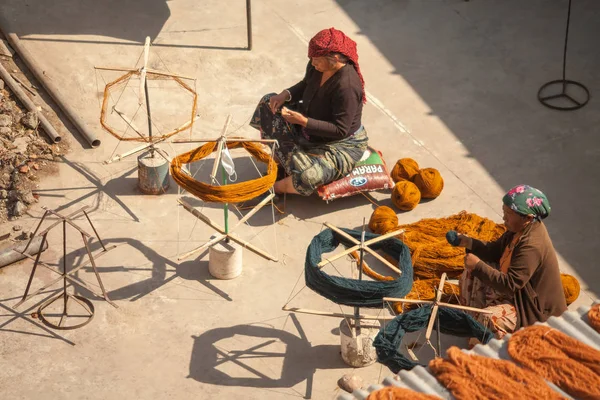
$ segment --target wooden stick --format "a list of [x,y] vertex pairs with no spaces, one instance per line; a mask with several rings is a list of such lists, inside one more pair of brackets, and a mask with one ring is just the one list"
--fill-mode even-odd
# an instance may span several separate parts
[[142,145],[135,148],[126,152],[121,155],[116,155],[112,158],[103,162],[103,164],[107,165],[121,160],[129,156],[144,150],[149,147],[153,145],[153,143],[149,143]]
[[218,169],[220,162],[221,158],[221,154],[226,137],[228,128],[232,118],[229,114],[224,125],[221,135],[221,138],[219,139],[214,162],[212,171],[210,176],[215,182],[217,175]]
[[178,201],[185,209],[197,218],[201,220],[216,230],[220,233],[224,234],[224,228],[205,215],[201,212],[197,210],[184,200],[180,198]]
[[354,246],[328,258],[323,259],[322,261],[318,263],[317,267],[321,268],[330,262],[332,262],[349,254],[355,251],[360,249],[360,244]]
[[284,306],[281,310],[297,313],[301,313],[315,315],[331,317],[351,319],[375,320],[392,320],[396,317],[394,316],[387,315],[381,316],[363,315],[353,316],[340,313],[327,312],[316,310],[307,309],[294,307],[290,307]]
[[[227,142],[246,142],[269,143],[278,143],[278,141],[273,139],[261,139],[239,138],[234,138],[230,137],[225,140]],[[178,139],[173,141],[173,143],[200,143],[215,142],[221,139],[220,138],[204,139]]]
[[[164,72],[152,69],[146,69],[147,72],[156,75],[164,76],[169,77],[174,77],[191,80],[195,80],[197,78],[177,74]],[[109,67],[100,67],[96,66],[93,68],[100,70],[105,70],[125,72],[137,72],[141,70],[139,68],[135,68]]]
[[185,129],[190,126],[194,121],[195,123],[196,118],[195,117],[193,118],[176,129],[178,131]]
[[267,259],[276,262],[279,260],[277,258],[262,250],[248,242],[238,237],[237,235],[230,233],[228,236],[230,239],[259,255]]
[[434,303],[429,321],[426,331],[425,336],[425,340],[429,341],[432,331],[435,322],[439,307],[438,303],[440,302],[443,293],[443,289],[447,275],[443,273],[440,280],[439,288],[437,292],[436,299]]
[[[476,312],[486,314],[492,314],[493,312],[489,310],[482,309],[466,306],[447,303],[440,302],[439,305],[443,307],[458,309],[460,310]],[[433,304],[433,301],[425,300],[409,299],[388,297],[384,297],[382,301],[397,302],[413,304]]]
[[404,233],[404,229],[400,229],[393,231],[377,237],[369,240],[365,242],[364,246],[369,246],[372,244],[391,238],[400,234]]
[[228,237],[224,234],[221,234],[219,235],[198,247],[178,257],[178,261],[181,261],[191,256],[192,255],[202,251],[207,248],[212,246]]
[[237,228],[244,223],[255,214],[272,199],[275,195],[274,193],[270,193],[268,196],[259,203],[249,212],[241,219],[238,222],[230,231],[231,232],[232,232]]
[[342,230],[331,224],[327,222],[323,224],[330,229],[337,233],[341,236],[347,239],[355,244],[359,244],[360,242],[356,239],[348,234]]
[[370,248],[365,246],[364,250],[368,252],[389,268],[395,272],[399,275],[401,275],[402,271],[387,260],[382,256],[379,254],[374,250]]
[[[142,99],[144,96],[144,87],[146,80],[147,65],[149,56],[150,39],[151,38],[147,36],[145,40],[144,49],[144,62],[143,66],[140,71],[140,75],[139,96],[139,104],[142,105]],[[150,101],[147,98],[146,101]]]
[[119,110],[114,106],[113,105],[113,110],[126,122],[128,126],[132,128],[141,138],[146,139],[136,126],[134,124],[132,120],[127,117],[124,113]]
[[[400,270],[375,251],[369,248],[368,245],[395,236],[400,233],[404,232],[404,230],[400,229],[378,237],[365,242],[362,246],[363,250],[368,252],[391,269],[397,273],[401,274]],[[359,245],[358,249],[362,248],[360,247],[359,241],[342,230],[329,223],[323,224],[338,234],[354,243]],[[340,258],[349,253],[345,251],[345,252],[340,253],[340,257],[335,256],[324,260],[318,264],[319,267],[324,266],[327,262],[335,260]],[[356,246],[352,247],[353,250]]]

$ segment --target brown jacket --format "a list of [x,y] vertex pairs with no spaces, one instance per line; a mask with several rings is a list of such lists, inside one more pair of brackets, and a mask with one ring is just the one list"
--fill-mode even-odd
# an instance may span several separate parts
[[288,89],[291,93],[293,102],[303,101],[298,104],[298,111],[308,117],[307,127],[303,130],[310,138],[311,142],[320,143],[341,140],[354,134],[362,125],[361,119],[363,104],[362,85],[359,77],[353,65],[349,63],[336,72],[332,77],[328,79],[322,87],[320,85],[322,73],[316,70],[309,62],[304,79]]
[[506,232],[496,241],[487,243],[473,239],[472,252],[482,260],[475,267],[471,273],[485,284],[500,292],[514,295],[514,303],[518,315],[517,328],[529,326],[538,321],[544,322],[551,316],[561,315],[567,308],[559,270],[557,256],[545,226],[542,222],[533,222],[525,231],[513,250],[510,266],[506,274],[488,265],[483,261],[498,263],[504,250],[512,240],[514,233]]

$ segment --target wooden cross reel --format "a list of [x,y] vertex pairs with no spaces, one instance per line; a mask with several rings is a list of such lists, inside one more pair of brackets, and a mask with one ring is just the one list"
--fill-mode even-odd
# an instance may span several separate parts
[[430,338],[435,324],[436,325],[438,345],[437,354],[441,354],[440,324],[438,312],[439,307],[443,307],[484,314],[492,314],[492,311],[466,306],[442,302],[441,299],[445,282],[447,278],[446,273],[443,273],[441,277],[439,286],[436,290],[436,298],[432,300],[405,299],[401,298],[385,297],[383,302],[396,302],[412,304],[431,304],[432,308],[431,315],[425,333],[425,342],[431,344]]
[[[244,247],[265,259],[277,262],[278,258],[263,250],[243,239],[235,233],[235,230],[245,223],[261,209],[273,199],[275,195],[271,187],[270,193],[257,204],[232,227],[229,227],[229,207],[228,203],[223,203],[224,215],[224,226],[222,226],[181,198],[178,199],[178,203],[182,205],[184,209],[203,222],[218,232],[217,234],[204,244],[178,257],[179,262],[193,255],[203,251],[223,241],[229,242],[230,240]],[[227,177],[223,163],[223,153],[227,150],[227,144],[233,142],[242,142],[267,143],[276,146],[277,140],[255,139],[235,138],[226,136],[231,119],[231,115],[229,115],[224,126],[220,137],[215,139],[203,139],[177,140],[173,143],[201,143],[216,142],[217,144],[215,159],[210,177],[213,184],[218,184],[218,172],[222,169],[223,183],[227,185]],[[189,176],[192,175],[183,167],[180,169]]]
[[[401,273],[400,269],[391,263],[374,250],[369,247],[374,244],[391,238],[404,233],[404,229],[399,229],[366,241],[364,239],[364,222],[363,225],[363,232],[360,242],[345,232],[332,224],[325,222],[324,226],[330,229],[351,242],[355,245],[348,248],[332,256],[323,259],[318,263],[317,268],[323,268],[328,264],[352,253],[356,251],[360,252],[360,259],[358,264],[359,280],[362,276],[362,264],[364,252],[371,254],[389,268],[400,275]],[[360,325],[359,320],[391,320],[396,316],[383,316],[361,315],[357,306],[353,318],[343,313],[334,313],[317,310],[313,310],[304,308],[288,307],[289,301],[282,308],[283,311],[287,311],[315,315],[348,319],[354,319],[358,328]]]

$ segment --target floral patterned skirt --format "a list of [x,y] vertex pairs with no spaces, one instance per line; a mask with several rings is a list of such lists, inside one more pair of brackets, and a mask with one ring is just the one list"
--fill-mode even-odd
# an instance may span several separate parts
[[249,125],[260,131],[262,139],[277,139],[279,144],[276,148],[274,156],[276,161],[292,179],[293,186],[301,195],[309,196],[320,186],[342,178],[350,173],[367,148],[368,142],[367,132],[363,127],[350,137],[337,141],[325,143],[312,143],[303,135],[301,126],[288,123],[279,113],[273,114],[269,106],[269,99],[276,94],[272,93],[264,96],[260,101]]
[[474,277],[465,269],[459,280],[460,294],[460,301],[462,305],[484,309],[492,312],[491,314],[475,313],[469,312],[474,318],[493,331],[497,339],[500,339],[508,333],[512,333],[516,329],[517,319],[517,313],[511,299],[486,286],[478,279]]

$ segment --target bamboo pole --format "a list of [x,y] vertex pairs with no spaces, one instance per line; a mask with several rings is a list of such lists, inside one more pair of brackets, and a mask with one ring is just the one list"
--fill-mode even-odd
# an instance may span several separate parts
[[365,242],[362,244],[353,237],[330,223],[325,223],[324,225],[348,240],[358,245],[350,248],[338,254],[338,255],[327,258],[319,263],[317,267],[321,267],[330,262],[336,260],[356,250],[360,250],[361,249],[368,252],[392,270],[400,275],[401,271],[387,260],[376,252],[368,247],[370,245],[397,235],[403,233],[403,228],[377,237]]
[[[261,139],[239,138],[234,138],[230,137],[225,140],[227,142],[246,142],[269,143],[278,143],[278,141],[273,139]],[[221,139],[219,138],[203,139],[200,138],[196,139],[178,139],[171,142],[174,143],[179,144],[184,143],[199,143],[216,142]]]
[[223,234],[219,235],[198,247],[178,257],[178,261],[181,261],[197,253],[202,251],[215,244],[227,238],[227,235]]
[[[276,262],[278,259],[270,254],[262,250],[248,242],[233,234],[233,230],[227,234],[225,234],[224,228],[202,213],[194,208],[183,199],[178,199],[178,202],[189,212],[193,215],[207,224],[220,233],[222,237],[217,241],[211,244],[212,245],[223,239],[228,238],[243,246],[249,250],[265,258]],[[203,245],[177,258],[179,261],[207,247],[208,246]],[[243,218],[240,222],[246,222]]]
[[401,234],[405,232],[404,229],[400,229],[393,231],[377,237],[369,240],[365,242],[365,246],[368,246],[375,243],[394,237]]
[[328,258],[324,258],[322,261],[317,264],[317,267],[321,268],[325,266],[327,264],[343,257],[355,251],[360,249],[360,245],[356,245],[332,256]]
[[227,236],[232,240],[246,248],[251,251],[263,257],[272,261],[277,262],[278,260],[277,258],[262,250],[248,242],[240,238],[237,235],[230,233]]
[[437,315],[439,307],[439,302],[441,301],[441,297],[443,293],[443,289],[447,275],[446,273],[443,273],[440,280],[439,288],[437,292],[436,299],[433,306],[431,314],[426,331],[425,336],[425,340],[429,341],[432,331]]
[[[156,75],[164,76],[169,77],[174,77],[191,80],[195,80],[195,78],[183,75],[171,73],[164,72],[152,69],[146,69],[147,72]],[[106,67],[102,67],[94,66],[95,69],[102,70],[116,71],[125,72],[137,72],[141,70],[138,68],[133,68],[111,67],[113,66]]]
[[275,195],[274,193],[270,193],[268,196],[259,203],[249,212],[241,219],[238,222],[231,230],[233,233],[233,231],[244,223],[255,214],[272,199]]
[[284,306],[281,310],[297,313],[302,313],[306,314],[323,316],[340,318],[351,319],[375,320],[394,320],[395,316],[386,315],[382,316],[362,315],[354,316],[350,316],[342,313],[328,312],[303,308],[291,307]]
[[113,110],[125,121],[128,126],[134,130],[142,139],[146,139],[136,126],[134,125],[133,121],[124,114],[124,113],[113,106]]
[[365,246],[364,250],[368,252],[389,268],[395,272],[399,275],[401,275],[402,271],[398,268],[392,264],[382,256],[376,252],[376,251],[370,248]]
[[184,200],[180,198],[178,201],[185,209],[197,218],[201,220],[216,230],[220,233],[224,233],[224,228],[207,216],[201,212],[197,210]]
[[[454,304],[440,302],[439,304],[444,307],[462,310],[465,311],[469,311],[481,313],[486,314],[492,314],[493,312],[489,310],[482,309],[466,306]],[[388,297],[384,297],[382,301],[393,302],[397,302],[413,304],[433,304],[434,301],[425,300],[409,299]]]

